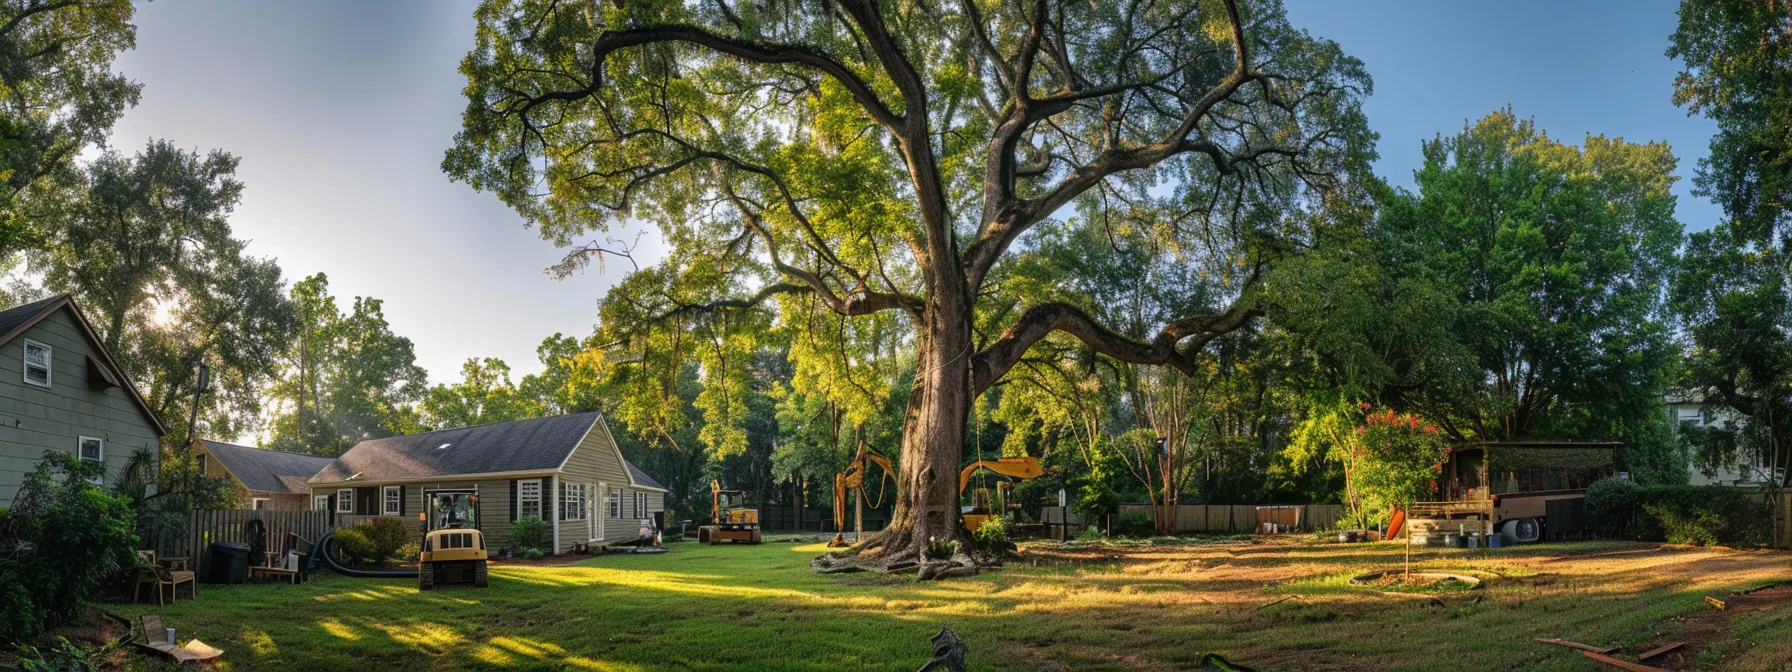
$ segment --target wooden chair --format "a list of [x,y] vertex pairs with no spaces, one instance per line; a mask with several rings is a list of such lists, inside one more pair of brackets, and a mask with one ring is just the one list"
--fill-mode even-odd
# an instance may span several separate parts
[[[196,572],[186,570],[172,570],[160,565],[152,565],[141,569],[133,593],[133,602],[137,599],[143,585],[151,585],[155,588],[158,605],[174,602],[178,602],[178,589],[183,584],[190,586],[192,600],[197,598]],[[168,591],[168,602],[164,602],[163,593],[165,587]]]

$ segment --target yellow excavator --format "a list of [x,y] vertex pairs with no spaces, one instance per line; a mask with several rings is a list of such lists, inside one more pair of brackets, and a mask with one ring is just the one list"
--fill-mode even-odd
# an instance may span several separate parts
[[[973,475],[980,470],[987,470],[1019,481],[1043,476],[1045,472],[1037,458],[1028,456],[989,460],[978,460],[961,470],[959,491],[961,498]],[[998,482],[994,496],[986,489],[980,489],[973,493],[973,505],[962,508],[962,520],[967,529],[974,531],[990,518],[1020,506],[1011,502],[1011,481]]]
[[756,544],[762,541],[758,510],[745,506],[745,492],[741,490],[723,490],[717,480],[712,480],[712,524],[698,527],[698,541],[714,545],[724,540]]
[[[845,541],[844,533],[846,520],[845,502],[848,492],[855,493],[855,542],[863,538],[862,503],[868,492],[864,486],[865,475],[868,462],[882,468],[885,479],[895,480],[895,473],[888,459],[874,452],[870,452],[861,447],[859,453],[844,471],[836,475],[834,489],[834,520],[838,531],[835,537],[827,543],[829,547],[844,547],[852,545]],[[881,488],[877,504],[873,504],[873,508],[880,506],[883,499],[883,492]]]

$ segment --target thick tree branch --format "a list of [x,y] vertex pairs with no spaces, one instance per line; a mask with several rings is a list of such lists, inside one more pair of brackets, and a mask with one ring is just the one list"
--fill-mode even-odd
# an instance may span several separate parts
[[1150,343],[1135,341],[1107,329],[1079,308],[1066,303],[1052,302],[1031,307],[991,345],[975,355],[972,361],[972,394],[980,394],[1001,379],[1033,345],[1055,331],[1067,332],[1098,352],[1120,361],[1134,364],[1167,365],[1188,376],[1195,373],[1196,354],[1215,338],[1243,327],[1264,311],[1256,304],[1238,304],[1219,314],[1189,316],[1167,323]]

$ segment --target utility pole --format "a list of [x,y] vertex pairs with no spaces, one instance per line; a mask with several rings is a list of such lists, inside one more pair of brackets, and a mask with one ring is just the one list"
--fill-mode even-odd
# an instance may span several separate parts
[[189,417],[189,424],[186,444],[183,448],[183,453],[188,452],[196,439],[196,422],[201,399],[209,383],[209,367],[202,362],[198,367],[195,391]]

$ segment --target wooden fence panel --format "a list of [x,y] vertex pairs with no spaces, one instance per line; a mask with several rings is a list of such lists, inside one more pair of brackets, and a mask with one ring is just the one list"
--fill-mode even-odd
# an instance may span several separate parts
[[1792,549],[1792,490],[1783,489],[1772,492],[1769,496],[1770,504],[1773,508],[1773,516],[1774,526],[1772,538],[1772,547],[1784,549]]
[[[258,546],[278,553],[286,550],[287,536],[290,532],[310,541],[318,540],[330,527],[329,513],[319,511],[266,510],[193,510],[180,519],[147,525],[140,535],[145,550],[154,550],[159,557],[186,557],[203,578],[210,570],[211,563],[209,547],[214,542],[235,542]],[[265,556],[249,558],[250,563],[259,565],[268,561]],[[259,522],[260,538],[253,538],[255,529],[251,522]]]
[[[1175,530],[1179,533],[1241,533],[1252,532],[1257,529],[1257,505],[1185,505],[1179,505],[1175,517]],[[1300,511],[1296,525],[1298,530],[1311,531],[1330,529],[1336,526],[1342,515],[1343,506],[1339,505],[1299,505]],[[1144,504],[1127,504],[1120,507],[1120,514],[1137,513],[1148,516],[1152,515],[1152,506]]]

